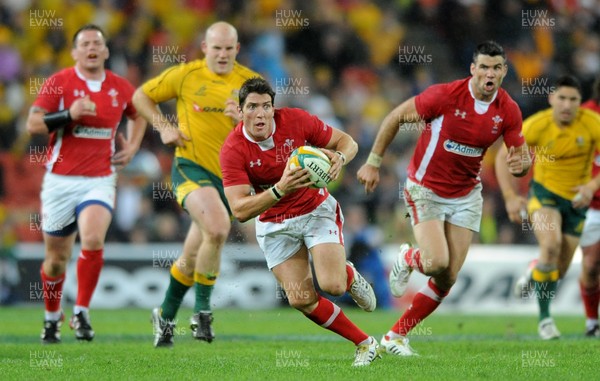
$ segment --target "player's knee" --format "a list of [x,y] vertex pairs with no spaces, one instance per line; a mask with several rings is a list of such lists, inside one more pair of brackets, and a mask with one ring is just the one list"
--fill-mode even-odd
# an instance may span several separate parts
[[339,282],[332,281],[328,281],[324,283],[320,282],[319,285],[321,289],[322,290],[327,293],[333,296],[339,296],[343,295],[346,291],[346,285],[344,282],[338,281]]
[[104,240],[104,235],[101,235],[97,233],[92,233],[94,234],[88,234],[84,236],[81,237],[82,246],[86,249],[89,250],[99,250],[103,248],[104,246],[105,238]]
[[205,234],[205,238],[210,242],[214,244],[223,244],[226,240],[229,234],[229,227],[218,227],[210,227],[206,230]]
[[65,255],[47,255],[45,262],[44,260],[46,268],[49,268],[47,275],[54,276],[62,274],[65,272],[68,259]]
[[289,295],[288,293],[288,304],[293,308],[299,310],[299,311],[304,312],[308,311],[309,307],[315,302],[310,299],[311,298],[304,298],[298,295]]
[[441,273],[448,269],[449,263],[449,258],[433,258],[425,260],[424,268],[426,275],[436,275]]

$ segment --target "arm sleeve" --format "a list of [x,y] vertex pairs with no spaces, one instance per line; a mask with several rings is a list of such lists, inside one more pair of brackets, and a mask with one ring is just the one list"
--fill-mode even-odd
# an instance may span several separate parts
[[239,150],[232,149],[233,145],[225,143],[223,146],[220,153],[220,161],[223,178],[223,186],[226,187],[230,186],[251,184],[244,166],[245,161]]
[[510,110],[506,113],[507,117],[506,126],[503,133],[503,138],[505,143],[507,147],[518,147],[522,146],[525,142],[524,135],[524,125],[522,119],[522,115],[520,110],[518,106],[514,103],[510,103]]
[[131,119],[132,119],[136,118],[138,114],[136,109],[132,101],[132,97],[135,90],[135,89],[128,81],[124,80],[123,81],[123,89],[125,96],[127,100],[126,106],[124,112],[127,117]]
[[415,97],[415,104],[417,112],[423,120],[431,120],[442,114],[447,102],[450,98],[448,93],[449,89],[447,84],[437,84],[429,87],[420,94]]
[[317,117],[299,109],[297,111],[301,119],[301,125],[303,126],[306,139],[307,142],[316,147],[325,147],[329,142],[333,133],[333,128],[321,120]]
[[177,97],[180,85],[182,81],[184,73],[184,68],[183,64],[167,69],[157,76],[149,80],[142,85],[142,89],[146,95],[156,103],[163,102]]
[[32,106],[36,106],[42,108],[46,110],[50,113],[60,111],[59,109],[63,95],[62,89],[64,88],[61,76],[55,74],[47,79],[42,86],[37,97]]

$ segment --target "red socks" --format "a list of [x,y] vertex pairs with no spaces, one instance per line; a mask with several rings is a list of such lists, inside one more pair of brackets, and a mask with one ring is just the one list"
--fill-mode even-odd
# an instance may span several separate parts
[[356,345],[364,341],[370,337],[348,319],[339,307],[327,299],[319,295],[319,300],[316,308],[310,314],[306,315],[310,320],[323,327],[334,332],[351,341]]
[[440,290],[433,282],[432,278],[430,278],[426,286],[423,287],[414,297],[411,305],[394,325],[391,330],[396,333],[402,336],[406,336],[408,332],[434,311],[441,303],[443,299],[448,293],[447,291]]
[[40,270],[41,279],[42,281],[43,295],[45,306],[45,310],[49,312],[55,312],[60,311],[61,307],[62,290],[64,282],[65,277],[64,273],[60,275],[55,277],[51,277],[45,274],[42,267]]
[[350,265],[346,264],[347,280],[347,284],[346,291],[350,290],[350,287],[353,282],[354,278],[354,271],[352,267]]
[[591,289],[585,288],[579,281],[581,295],[585,310],[586,316],[589,319],[598,319],[598,310],[600,299],[600,287],[589,288]]
[[78,288],[77,299],[75,305],[83,307],[89,307],[90,301],[97,284],[103,264],[103,249],[98,250],[81,250],[81,252],[77,262],[77,272]]

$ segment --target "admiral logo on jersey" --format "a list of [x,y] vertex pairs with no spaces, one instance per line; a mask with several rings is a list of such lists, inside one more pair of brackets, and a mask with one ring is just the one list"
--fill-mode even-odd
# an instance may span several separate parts
[[73,129],[73,136],[78,138],[101,139],[112,139],[112,128],[104,128],[90,127],[78,125]]
[[444,142],[444,148],[446,151],[455,153],[463,156],[476,157],[483,155],[483,149],[481,148],[472,147],[455,142],[449,139]]

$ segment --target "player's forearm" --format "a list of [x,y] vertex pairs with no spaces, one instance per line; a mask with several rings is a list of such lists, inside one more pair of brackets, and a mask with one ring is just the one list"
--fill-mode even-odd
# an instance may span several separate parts
[[[229,198],[229,204],[232,210],[234,217],[241,222],[245,222],[260,215],[278,202],[280,198],[277,198],[274,194],[272,190],[267,190],[261,193],[249,195],[233,200],[233,203]],[[279,196],[283,196],[280,190],[276,190]]]
[[163,115],[158,106],[153,100],[144,93],[141,87],[134,92],[132,101],[138,113],[159,132],[173,127]]
[[143,137],[144,137],[147,124],[146,120],[140,114],[134,119],[129,119],[127,125],[127,131],[128,143],[134,147],[135,147],[136,151],[138,150],[141,144]]
[[26,122],[26,128],[28,133],[32,135],[41,134],[48,134],[48,129],[43,120],[44,113],[40,112],[30,112]]
[[386,116],[383,121],[377,134],[371,150],[371,152],[378,155],[382,157],[390,143],[392,142],[396,135],[399,129],[400,124],[396,110]]
[[340,138],[334,145],[330,147],[325,147],[341,154],[343,158],[343,164],[345,165],[349,163],[356,155],[358,151],[358,145],[351,136],[347,134],[342,132]]
[[516,188],[514,184],[514,178],[509,171],[508,167],[506,163],[507,154],[508,154],[506,147],[503,144],[496,155],[495,164],[495,169],[496,175],[503,197],[505,201],[517,195]]

